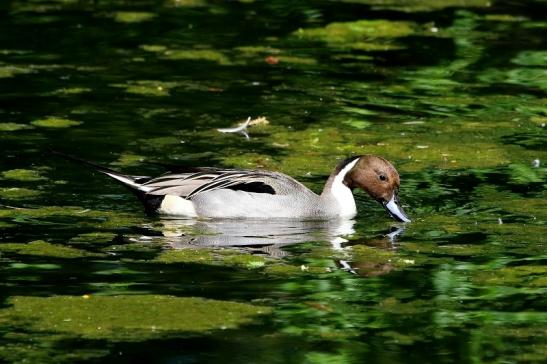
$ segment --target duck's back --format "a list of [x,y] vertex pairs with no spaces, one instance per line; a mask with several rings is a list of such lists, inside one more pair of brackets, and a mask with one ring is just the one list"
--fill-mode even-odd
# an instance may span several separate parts
[[195,172],[164,175],[146,182],[144,186],[148,189],[147,195],[158,196],[165,196],[158,212],[166,214],[199,217],[224,218],[289,218],[318,217],[324,213],[320,207],[320,197],[294,179],[281,173],[258,170],[199,169]]

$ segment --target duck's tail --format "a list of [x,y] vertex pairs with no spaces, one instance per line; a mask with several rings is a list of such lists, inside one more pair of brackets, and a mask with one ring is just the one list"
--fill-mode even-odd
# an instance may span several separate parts
[[152,177],[144,176],[136,176],[123,174],[113,170],[97,164],[79,158],[72,155],[61,152],[54,150],[49,150],[50,153],[61,157],[72,162],[83,165],[89,167],[114,179],[136,192],[144,193],[148,191],[148,188],[142,185],[147,181]]

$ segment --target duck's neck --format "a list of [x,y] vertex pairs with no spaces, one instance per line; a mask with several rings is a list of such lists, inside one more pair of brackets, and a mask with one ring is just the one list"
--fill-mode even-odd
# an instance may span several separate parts
[[346,175],[355,165],[359,159],[355,159],[339,170],[335,170],[329,177],[321,194],[321,198],[327,202],[335,202],[339,211],[339,215],[345,217],[353,217],[357,212],[354,198],[351,189],[343,183]]

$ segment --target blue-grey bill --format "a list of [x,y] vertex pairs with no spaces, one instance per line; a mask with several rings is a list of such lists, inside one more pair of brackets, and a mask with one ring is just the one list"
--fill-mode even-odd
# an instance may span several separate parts
[[403,209],[400,203],[396,194],[394,194],[389,202],[387,202],[384,206],[391,216],[396,220],[402,222],[409,222],[411,221],[406,214]]

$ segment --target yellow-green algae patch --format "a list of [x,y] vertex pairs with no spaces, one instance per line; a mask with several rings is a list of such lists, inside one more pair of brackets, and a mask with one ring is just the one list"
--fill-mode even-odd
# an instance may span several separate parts
[[92,232],[90,233],[86,233],[80,234],[70,239],[70,245],[103,245],[111,243],[116,236],[116,233],[106,232]]
[[35,170],[21,169],[15,169],[1,172],[0,175],[3,179],[15,180],[24,182],[29,181],[37,181],[47,179],[41,175],[39,171]]
[[195,297],[179,297],[164,295],[139,295],[93,296],[84,295],[80,297],[76,296],[33,297],[17,296],[8,299],[7,304],[12,306],[0,311],[0,323],[18,322],[25,323],[25,331],[64,333],[73,336],[89,339],[106,339],[114,341],[141,341],[172,336],[235,328],[252,322],[260,315],[268,314],[271,310],[267,307],[227,301],[213,300]]
[[355,245],[351,247],[350,252],[354,266],[359,268],[359,273],[374,275],[379,274],[386,273],[394,269],[403,268],[415,265],[417,260],[400,255],[393,251],[372,247],[365,245]]
[[231,251],[227,250],[229,251],[225,251],[224,255],[221,259],[222,263],[229,266],[233,266],[240,267],[248,269],[256,269],[261,268],[265,266],[268,260],[266,258],[250,254],[239,253],[236,251]]
[[250,269],[254,269],[261,268],[266,265],[268,261],[266,258],[250,254],[242,253],[234,249],[225,249],[221,250],[217,249],[207,249],[205,248],[197,249],[185,248],[187,249],[167,250],[163,252],[152,261],[169,264],[178,263],[193,263],[217,265]]
[[307,275],[312,275],[325,274],[331,271],[326,267],[304,264],[306,265],[297,265],[287,264],[280,262],[275,262],[264,267],[264,268],[261,272],[267,275],[274,276],[285,277],[289,277]]
[[[226,248],[221,249],[207,248],[184,248],[186,249],[169,250],[163,251],[149,263],[176,264],[203,264],[252,270],[256,270],[262,274],[285,277],[290,276],[297,276],[309,274],[316,275],[330,272],[330,270],[323,266],[311,265],[294,265],[277,259],[255,255],[234,249]],[[125,245],[119,248],[124,249]]]
[[164,6],[169,7],[200,7],[207,6],[208,2],[205,0],[166,0]]
[[151,20],[157,15],[149,12],[134,12],[124,11],[120,11],[113,14],[113,17],[116,22],[125,23],[138,23]]
[[23,130],[32,129],[33,127],[29,125],[17,123],[7,122],[9,123],[0,123],[0,132],[7,132]]
[[80,258],[88,256],[95,256],[99,255],[78,249],[66,246],[50,243],[40,240],[27,243],[4,243],[0,244],[0,251],[25,255],[48,257],[61,258]]
[[204,263],[211,264],[215,259],[212,249],[207,249],[191,249],[169,250],[163,252],[154,259],[153,262],[157,262],[169,264],[178,263]]
[[71,88],[62,88],[55,90],[50,93],[53,95],[75,95],[90,92],[93,90],[91,88],[81,87],[73,87]]
[[228,65],[232,64],[231,60],[223,53],[219,51],[210,49],[183,49],[175,50],[168,50],[164,52],[162,58],[170,60],[185,60],[202,61],[206,61],[215,62],[221,65]]
[[29,74],[34,72],[36,71],[32,68],[27,66],[28,67],[10,65],[6,65],[0,64],[0,78],[10,78],[15,76],[19,74]]
[[405,21],[375,20],[361,20],[352,22],[337,22],[329,24],[325,27],[321,28],[314,28],[300,29],[292,34],[301,39],[310,41],[321,41],[335,47],[365,50],[385,50],[390,49],[393,39],[409,36],[415,34],[417,30],[417,25],[411,22]]
[[[480,186],[475,192],[477,201],[481,206],[499,209],[510,213],[526,215],[540,219],[545,220],[547,219],[547,200],[539,196],[523,198],[522,196],[505,191],[503,192],[488,186]],[[498,228],[502,228],[500,225]]]
[[119,166],[133,166],[142,164],[146,159],[146,157],[145,156],[129,153],[122,153],[117,160],[111,163],[111,164]]
[[373,6],[374,9],[379,9],[394,10],[406,12],[418,12],[433,11],[451,7],[463,8],[468,7],[487,7],[491,6],[491,0],[407,0],[403,1],[397,0],[342,0],[345,2],[367,4]]
[[147,52],[155,53],[159,53],[163,52],[167,50],[167,47],[163,45],[149,44],[144,44],[138,47]]
[[[337,161],[325,164],[327,158],[364,154],[374,154],[381,155],[394,162],[400,172],[420,171],[426,168],[458,169],[465,168],[485,168],[511,164],[515,158],[531,161],[538,156],[536,152],[514,144],[501,143],[495,138],[502,138],[523,123],[515,121],[506,116],[498,116],[497,127],[493,129],[490,120],[480,123],[473,120],[460,120],[449,123],[431,122],[417,125],[411,124],[386,124],[376,128],[373,123],[367,128],[368,122],[366,115],[339,119],[336,124],[345,124],[358,121],[353,127],[366,128],[366,132],[357,132],[352,128],[335,127],[329,126],[299,130],[290,129],[277,126],[270,126],[265,140],[268,145],[280,150],[279,155],[261,154],[252,151],[244,154],[227,153],[223,160],[225,164],[240,167],[256,167],[274,169],[294,175],[310,173],[329,174]],[[537,127],[531,121],[526,127]]]
[[7,199],[16,200],[22,199],[33,198],[38,196],[42,194],[42,191],[33,189],[14,187],[0,187],[0,197]]
[[527,265],[523,266],[509,266],[500,268],[493,270],[485,270],[476,272],[472,277],[473,282],[482,286],[487,285],[519,287],[547,287],[547,266],[537,265]]
[[[36,224],[42,222],[55,222],[60,220],[65,224],[68,217],[78,221],[79,226],[91,226],[94,228],[118,228],[124,226],[129,226],[138,224],[143,221],[137,217],[143,215],[132,214],[115,211],[102,211],[86,209],[80,207],[70,206],[44,206],[37,208],[0,208],[0,218],[7,219],[21,223],[29,223]],[[0,196],[2,196],[1,189]]]
[[52,117],[48,118],[35,120],[31,122],[32,125],[40,127],[53,128],[67,128],[73,126],[77,126],[82,124],[82,122],[68,119]]

